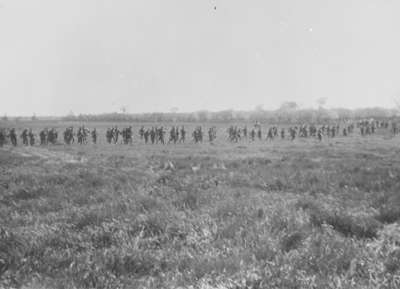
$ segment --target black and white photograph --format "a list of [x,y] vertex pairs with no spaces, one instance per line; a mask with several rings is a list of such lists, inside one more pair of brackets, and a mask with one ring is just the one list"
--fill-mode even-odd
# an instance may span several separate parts
[[400,0],[0,0],[0,289],[385,289],[400,289]]

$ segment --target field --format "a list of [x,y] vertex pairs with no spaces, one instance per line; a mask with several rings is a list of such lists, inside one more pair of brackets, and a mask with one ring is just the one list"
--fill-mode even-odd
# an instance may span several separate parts
[[[232,288],[400,288],[400,190],[400,137],[391,137],[385,132],[366,137],[355,135],[322,140],[306,139],[229,143],[224,138],[227,125],[218,125],[219,136],[215,144],[144,145],[136,139],[133,145],[107,145],[102,134],[99,144],[38,147],[0,148],[0,287],[46,288]],[[34,128],[53,127],[50,123],[38,123]],[[108,124],[96,124],[102,133]],[[63,123],[55,125],[60,128],[71,124]]]

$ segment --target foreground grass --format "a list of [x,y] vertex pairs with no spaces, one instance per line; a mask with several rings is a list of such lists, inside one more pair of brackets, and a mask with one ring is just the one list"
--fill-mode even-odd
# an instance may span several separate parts
[[[375,142],[356,150],[357,145],[344,144],[333,147],[328,144],[300,143],[272,146],[232,146],[221,149],[205,146],[190,149],[166,147],[126,149],[121,147],[69,148],[69,153],[87,157],[87,163],[50,162],[36,157],[22,157],[6,151],[0,151],[0,287],[55,288],[373,288],[399,288],[400,283],[400,199],[398,193],[400,177],[399,158],[392,147]],[[52,150],[66,150],[62,146]]]

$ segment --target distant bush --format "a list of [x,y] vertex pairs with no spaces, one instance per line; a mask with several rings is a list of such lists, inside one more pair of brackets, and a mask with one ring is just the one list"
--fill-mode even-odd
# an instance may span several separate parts
[[348,237],[367,238],[376,238],[378,231],[381,227],[381,223],[372,217],[360,217],[352,216],[344,212],[333,212],[326,209],[322,209],[320,205],[316,202],[311,199],[305,198],[298,201],[295,206],[298,208],[301,208],[308,211],[310,216],[310,221],[313,226],[319,227],[323,224],[327,224],[333,227],[337,231]]
[[305,236],[304,232],[298,231],[296,232],[295,232],[285,235],[281,242],[281,250],[285,252],[288,252],[294,249],[297,249],[298,246],[300,246]]
[[382,203],[379,207],[378,210],[378,214],[374,217],[379,221],[386,224],[390,224],[400,220],[400,196],[396,193],[389,193],[391,194],[386,194],[383,198]]
[[204,122],[208,121],[217,122],[246,121],[254,122],[256,121],[278,123],[316,122],[317,123],[341,120],[373,118],[381,119],[390,118],[396,115],[396,109],[371,108],[354,110],[346,109],[325,109],[321,108],[317,109],[300,109],[296,106],[288,106],[284,106],[276,110],[268,110],[258,109],[251,111],[242,111],[226,110],[217,112],[201,111],[186,113],[144,113],[140,114],[118,113],[110,113],[94,115],[81,114],[76,116],[71,114],[62,118],[65,121],[94,121],[117,122],[121,121],[140,122]]
[[378,221],[371,217],[355,217],[347,214],[343,212],[337,213],[336,211],[335,213],[319,210],[321,209],[311,209],[310,212],[310,219],[311,223],[315,226],[320,226],[324,223],[330,225],[337,231],[348,237],[367,238],[376,238],[381,225]]
[[388,208],[380,209],[378,214],[375,217],[377,220],[383,223],[390,224],[400,220],[400,208],[398,207],[390,207],[392,208]]
[[4,228],[0,227],[0,280],[4,273],[8,270],[16,270],[20,265],[21,267],[21,262],[25,253],[25,241],[24,241],[13,233],[8,230]]

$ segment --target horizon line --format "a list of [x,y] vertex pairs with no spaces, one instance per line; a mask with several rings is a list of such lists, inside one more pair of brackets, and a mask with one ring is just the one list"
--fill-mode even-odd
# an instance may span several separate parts
[[[134,112],[128,112],[114,111],[94,113],[89,113],[75,112],[63,114],[48,115],[42,114],[38,114],[34,113],[29,115],[8,115],[7,113],[0,115],[0,121],[2,117],[12,118],[30,118],[34,117],[41,118],[61,118],[71,116],[78,116],[83,115],[87,116],[106,115],[116,114],[125,115],[135,115],[139,116],[142,115],[161,114],[172,115],[204,113],[212,113],[216,114],[229,111],[239,113],[266,112],[274,112],[278,111],[282,109],[281,107],[273,109],[266,109],[264,108],[248,110],[244,109],[232,109],[214,110],[202,109],[194,111],[156,111]],[[364,110],[385,110],[389,111],[394,110],[399,110],[400,112],[400,107],[398,108],[395,106],[390,107],[374,106],[351,108],[341,107],[302,107],[291,109],[287,109],[293,111],[316,110],[326,110],[330,111],[341,110],[355,111]]]

